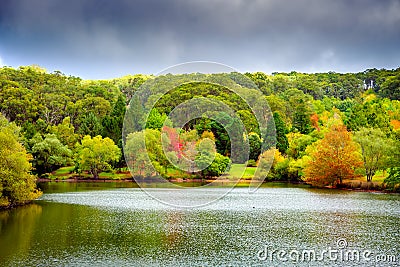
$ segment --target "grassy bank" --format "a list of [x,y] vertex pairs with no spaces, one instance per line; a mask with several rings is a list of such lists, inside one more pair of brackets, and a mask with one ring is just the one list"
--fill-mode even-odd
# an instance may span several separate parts
[[[93,178],[91,174],[87,172],[83,172],[79,174],[74,172],[74,166],[66,166],[68,167],[63,167],[49,174],[48,178],[52,180],[57,180],[78,179],[85,179],[89,180]],[[132,177],[129,171],[130,170],[125,169],[127,170],[108,172],[101,172],[99,175],[99,179],[114,180],[118,180],[131,179]]]
[[[358,190],[374,190],[381,191],[385,190],[383,182],[388,175],[388,173],[384,171],[380,171],[373,177],[372,182],[367,182],[365,177],[353,180],[344,180],[341,187],[345,189]],[[48,178],[51,180],[58,180],[58,181],[75,179],[82,180],[87,180],[89,181],[93,179],[92,175],[88,172],[84,172],[80,174],[74,173],[74,166],[70,166],[66,167],[63,167],[49,174]],[[246,167],[243,173],[244,164],[232,164],[230,171],[223,176],[228,180],[236,180],[240,178],[242,182],[250,181],[253,177],[257,167]],[[99,178],[101,180],[131,180],[132,176],[127,168],[119,171],[105,172],[100,173]],[[177,181],[192,181],[199,180],[199,178],[194,179],[186,172],[170,168],[168,170],[168,175],[169,179]]]
[[[63,167],[55,171],[48,175],[49,179],[53,180],[80,179],[92,179],[92,175],[88,172],[84,172],[79,174],[74,172],[74,166],[66,166],[68,167]],[[243,173],[244,164],[232,164],[230,171],[223,176],[227,179],[235,179],[240,178],[244,180],[248,180],[252,179],[256,170],[256,167],[247,167]],[[100,179],[120,180],[125,179],[131,179],[132,177],[128,169],[126,168],[120,171],[106,172],[100,173],[99,178]],[[171,179],[189,179],[191,176],[185,172],[171,168],[168,168],[168,177]]]
[[252,179],[255,173],[256,169],[256,167],[246,167],[245,171],[243,173],[243,168],[246,166],[243,164],[232,164],[231,168],[229,172],[226,176],[229,179],[235,179],[240,178],[245,180],[249,180]]
[[373,177],[371,182],[367,182],[366,177],[363,177],[359,179],[348,180],[344,180],[343,183],[342,187],[347,189],[360,190],[376,190],[378,191],[385,190],[385,187],[383,183],[388,174],[386,171],[378,171]]

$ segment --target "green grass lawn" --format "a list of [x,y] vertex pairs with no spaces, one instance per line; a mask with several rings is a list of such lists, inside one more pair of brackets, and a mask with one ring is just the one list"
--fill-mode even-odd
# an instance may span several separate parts
[[[373,182],[378,182],[382,183],[387,176],[389,175],[387,171],[377,171],[377,172],[372,179]],[[365,179],[366,181],[366,178]]]
[[[74,166],[68,166],[66,167],[62,167],[55,171],[50,174],[49,177],[51,179],[56,179],[63,180],[71,178],[78,176],[78,174],[77,174],[73,172],[74,168]],[[122,173],[110,172],[102,172],[99,174],[99,178],[102,179],[111,179],[115,180],[124,179],[128,179],[132,178],[129,172],[130,171],[126,171]],[[91,179],[92,175],[90,173],[84,172],[79,175],[82,179]]]
[[[256,169],[256,167],[247,167],[244,172],[244,174],[243,171],[243,167],[245,167],[245,164],[232,164],[230,171],[228,173],[227,177],[230,178],[239,178],[241,177],[243,179],[252,179],[255,173]],[[243,175],[242,177],[242,173],[243,173]]]
[[70,178],[76,174],[73,173],[74,167],[75,166],[69,166],[65,167],[62,167],[55,171],[50,174],[49,177],[51,179],[66,179]]
[[74,168],[74,166],[69,166],[65,167],[62,167],[55,171],[54,170],[54,175],[64,175],[71,174],[73,172]]
[[132,178],[131,174],[129,173],[119,173],[107,172],[103,172],[99,174],[99,178],[102,179],[118,179],[116,180],[123,179],[128,179]]

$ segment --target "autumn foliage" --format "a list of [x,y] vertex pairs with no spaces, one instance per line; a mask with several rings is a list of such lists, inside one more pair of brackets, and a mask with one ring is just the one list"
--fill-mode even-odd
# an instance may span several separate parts
[[162,128],[162,132],[167,134],[168,138],[169,138],[170,146],[169,150],[172,151],[174,151],[177,155],[178,159],[182,157],[182,149],[183,145],[178,133],[176,129],[171,127],[165,126]]
[[325,135],[324,138],[317,143],[316,148],[311,154],[311,160],[306,165],[304,172],[306,181],[314,185],[319,186],[333,185],[334,186],[341,184],[344,179],[353,179],[357,177],[355,170],[356,168],[361,166],[362,162],[358,150],[357,144],[353,141],[350,133],[349,133],[344,125],[333,125]]
[[319,125],[318,121],[319,123],[319,118],[317,114],[315,112],[314,114],[310,116],[310,120],[313,128],[314,128],[318,131],[320,131]]
[[400,121],[398,120],[393,119],[393,120],[390,121],[390,123],[393,127],[394,130],[396,130],[400,129]]

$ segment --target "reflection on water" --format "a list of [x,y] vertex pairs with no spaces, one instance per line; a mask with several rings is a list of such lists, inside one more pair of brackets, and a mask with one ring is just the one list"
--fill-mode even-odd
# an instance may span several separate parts
[[31,249],[33,241],[32,238],[34,232],[37,227],[41,227],[37,223],[40,216],[42,212],[42,206],[35,204],[25,206],[12,210],[4,211],[0,211],[0,259],[4,256],[12,254],[16,252],[22,254],[26,254]]
[[[266,245],[276,249],[307,248],[324,249],[335,246],[335,242],[340,238],[345,238],[351,248],[368,249],[376,252],[399,255],[400,196],[392,195],[308,189],[304,188],[260,188],[255,194],[247,194],[247,188],[237,188],[224,198],[213,204],[202,208],[183,210],[170,207],[157,202],[137,188],[117,188],[110,184],[108,190],[105,185],[101,190],[89,190],[88,186],[81,184],[72,189],[49,187],[41,199],[34,204],[9,211],[0,212],[0,261],[10,266],[90,266],[94,265],[127,266],[176,266],[189,265],[202,266],[231,265],[235,266],[252,265],[264,265],[281,266],[289,263],[259,261],[256,253]],[[172,197],[174,190],[154,188]],[[306,262],[302,265],[322,266],[321,262]],[[204,193],[212,194],[216,187]],[[192,197],[202,197],[201,193]],[[343,266],[339,261],[336,266]]]

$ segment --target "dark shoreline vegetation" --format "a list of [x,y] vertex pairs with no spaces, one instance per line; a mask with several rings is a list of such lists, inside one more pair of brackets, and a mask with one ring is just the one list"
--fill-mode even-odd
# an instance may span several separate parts
[[[223,174],[229,178],[235,178],[239,167],[248,164],[243,179],[261,176],[268,165],[273,164],[264,181],[276,181],[294,183],[306,183],[316,187],[347,188],[363,190],[380,190],[386,192],[400,192],[400,68],[393,70],[368,69],[363,72],[342,74],[333,72],[308,74],[295,72],[266,74],[259,72],[240,75],[236,73],[225,74],[249,98],[255,95],[254,84],[259,88],[271,109],[276,130],[276,148],[272,147],[268,128],[261,129],[253,112],[232,92],[214,84],[200,83],[186,83],[163,95],[150,111],[146,105],[135,111],[133,123],[139,130],[122,138],[122,132],[127,105],[143,83],[154,80],[154,76],[137,74],[109,80],[84,80],[58,72],[48,73],[37,65],[17,68],[0,67],[0,207],[9,207],[30,202],[41,195],[35,185],[36,179],[62,180],[74,175],[89,180],[117,180],[132,179],[127,169],[127,164],[131,167],[135,176],[150,177],[157,175],[152,168],[146,168],[149,159],[158,173],[170,180],[210,180]],[[173,120],[163,126],[168,114],[180,103],[199,96],[212,100],[218,100],[231,107],[242,122],[248,135],[243,137],[249,142],[249,159],[232,158],[227,130],[217,121],[224,121],[234,130],[238,122],[229,114],[220,111],[213,114],[218,120],[205,116],[188,122],[180,132],[176,130]],[[201,171],[183,172],[171,165],[162,151],[161,138],[167,142],[169,156],[179,162],[182,156],[192,159],[198,167],[210,165]],[[168,74],[159,78],[156,85],[149,89],[154,96],[160,93],[172,78],[182,80],[194,78],[197,74],[175,75]],[[150,158],[143,158],[140,152],[143,148],[136,141],[145,136]],[[127,163],[122,152],[123,144],[136,153],[127,154]],[[221,74],[208,75],[210,81],[221,79]],[[272,163],[265,159],[272,155],[274,159]],[[150,116],[145,120],[146,111]]]

